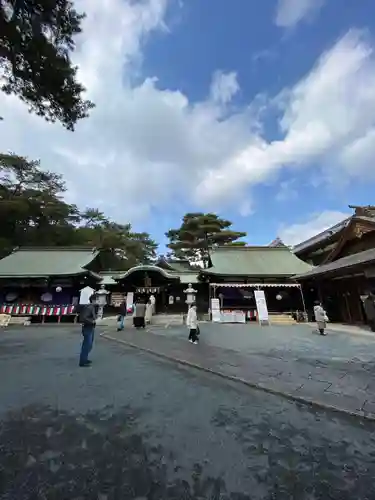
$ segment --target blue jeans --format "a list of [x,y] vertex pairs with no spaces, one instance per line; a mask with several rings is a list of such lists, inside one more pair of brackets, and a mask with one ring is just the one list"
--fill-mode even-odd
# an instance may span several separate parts
[[125,315],[120,315],[119,318],[119,323],[118,328],[121,330],[125,329],[124,328]]
[[83,324],[82,327],[82,331],[83,339],[82,343],[79,364],[83,364],[87,363],[89,354],[92,349],[94,340],[94,337],[95,325],[87,324]]

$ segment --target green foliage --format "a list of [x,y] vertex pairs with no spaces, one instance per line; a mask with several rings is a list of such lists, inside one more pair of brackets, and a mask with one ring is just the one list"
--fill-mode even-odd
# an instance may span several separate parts
[[83,100],[82,95],[85,89],[76,79],[77,67],[73,66],[69,56],[75,48],[74,36],[81,32],[80,24],[85,15],[76,12],[71,1],[67,0],[0,0],[0,64],[1,90],[8,94],[15,94],[28,105],[30,110],[50,121],[60,121],[68,130],[73,130],[78,120],[88,116],[88,112],[94,105],[88,100]]
[[170,242],[168,246],[172,251],[173,257],[180,259],[187,259],[191,262],[195,262],[202,261],[204,265],[207,265],[209,257],[208,252],[209,248],[221,245],[233,245],[242,246],[246,244],[238,239],[246,236],[246,232],[239,232],[231,230],[232,223],[230,221],[223,219],[212,213],[199,213],[187,213],[183,218],[180,228],[176,229],[172,229],[165,234],[168,238]]
[[102,267],[109,269],[125,269],[141,263],[150,263],[155,259],[157,246],[148,233],[139,233],[133,232],[130,224],[119,224],[112,221],[97,209],[89,208],[81,213],[75,205],[65,203],[62,196],[65,191],[64,181],[59,174],[41,170],[39,163],[14,155],[0,155],[0,218],[2,225],[0,240],[0,257],[5,256],[18,246],[90,246],[103,250]]

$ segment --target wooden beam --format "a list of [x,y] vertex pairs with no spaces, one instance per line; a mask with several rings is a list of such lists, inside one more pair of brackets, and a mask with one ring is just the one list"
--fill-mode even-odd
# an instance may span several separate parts
[[[339,254],[343,248],[346,242],[352,239],[352,237],[360,237],[370,231],[375,230],[375,218],[374,222],[358,219],[354,216],[344,230],[340,238],[335,246],[321,265],[333,262]],[[362,229],[366,228],[367,230]]]

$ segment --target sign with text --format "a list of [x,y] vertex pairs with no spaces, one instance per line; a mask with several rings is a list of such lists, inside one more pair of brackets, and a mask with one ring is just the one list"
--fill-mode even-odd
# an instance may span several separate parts
[[221,322],[220,302],[218,298],[212,298],[211,301],[211,308],[212,322]]
[[126,306],[128,311],[132,309],[134,301],[134,292],[128,292],[126,298]]
[[264,291],[262,290],[255,290],[254,293],[256,303],[259,323],[265,322],[269,323],[269,317],[267,304]]

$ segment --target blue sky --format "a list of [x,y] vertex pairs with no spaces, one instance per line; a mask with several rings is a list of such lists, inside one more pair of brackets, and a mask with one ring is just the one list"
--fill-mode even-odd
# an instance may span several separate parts
[[[272,96],[294,84],[308,73],[324,51],[328,49],[351,28],[367,29],[371,36],[375,27],[375,4],[370,0],[362,2],[345,2],[341,0],[328,0],[319,10],[312,12],[298,24],[288,27],[280,27],[273,22],[277,5],[277,1],[219,0],[191,0],[176,8],[171,8],[169,14],[171,32],[156,37],[148,43],[144,52],[144,74],[158,74],[158,88],[182,90],[193,101],[200,102],[207,97],[213,73],[219,68],[224,72],[236,71],[241,89],[232,104],[236,107],[247,106],[258,94],[266,93]],[[338,213],[348,211],[347,204],[374,204],[374,183],[362,182],[360,178],[349,185],[316,189],[305,174],[292,175],[283,171],[273,183],[259,185],[256,190],[253,215],[241,217],[234,206],[222,213],[234,222],[235,229],[248,231],[248,243],[265,244],[272,240],[283,225],[303,223],[313,215],[326,211]],[[163,217],[163,225],[179,225],[179,214]],[[266,137],[271,140],[278,136],[278,131],[271,118]],[[150,221],[149,230],[153,231],[154,222]]]
[[375,170],[375,61],[373,53],[375,36],[375,3],[370,0],[355,2],[340,0],[149,0],[142,1],[108,0],[105,12],[99,0],[76,0],[77,9],[88,13],[75,57],[89,96],[97,103],[96,111],[72,134],[64,131],[59,124],[46,124],[42,119],[28,114],[23,104],[4,96],[0,97],[4,117],[13,116],[0,138],[0,148],[41,159],[42,165],[62,173],[68,184],[67,199],[83,206],[96,206],[119,221],[131,221],[136,229],[149,231],[163,248],[165,231],[178,225],[186,211],[215,211],[233,221],[235,229],[246,231],[248,244],[266,244],[279,235],[289,244],[294,244],[336,223],[349,212],[348,204],[374,204]]

